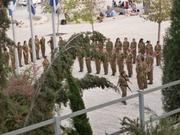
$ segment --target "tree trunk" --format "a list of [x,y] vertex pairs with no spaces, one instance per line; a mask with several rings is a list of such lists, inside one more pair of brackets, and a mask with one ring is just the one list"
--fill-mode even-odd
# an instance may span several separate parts
[[94,22],[91,23],[92,32],[94,32]]
[[162,22],[158,23],[158,41],[160,41],[161,35],[161,23]]

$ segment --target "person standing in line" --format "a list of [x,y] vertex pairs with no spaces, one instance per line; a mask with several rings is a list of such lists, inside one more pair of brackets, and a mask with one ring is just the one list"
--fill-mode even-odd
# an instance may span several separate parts
[[136,38],[133,38],[131,43],[130,47],[133,57],[133,64],[135,64],[136,60],[136,53],[137,43],[135,39]]
[[108,64],[109,60],[109,56],[105,48],[103,51],[103,59],[102,59],[104,71],[104,75],[107,75],[108,73],[108,67],[109,65]]
[[145,48],[145,44],[142,38],[139,40],[138,47],[138,53],[142,54],[144,57],[146,46]]
[[22,49],[23,51],[21,43],[19,41],[17,44],[18,55],[19,59],[19,66],[22,67]]
[[120,75],[123,70],[124,72],[124,63],[125,57],[123,52],[121,50],[120,52],[117,56],[117,63],[119,71],[119,73]]
[[147,69],[147,78],[149,81],[148,85],[149,84],[153,84],[153,61],[154,63],[153,53],[149,53],[149,55],[148,53],[146,57]]
[[118,53],[119,53],[120,50],[122,50],[122,41],[121,43],[120,38],[117,38],[115,42],[115,47],[114,45],[115,49],[115,52]]
[[110,58],[113,48],[113,44],[111,40],[110,39],[110,38],[107,39],[106,48],[107,53],[108,52]]
[[37,34],[35,37],[35,45],[36,55],[36,59],[39,60],[40,59],[39,54],[40,46],[39,42],[40,44]]
[[128,37],[125,37],[123,43],[123,52],[125,56],[126,59],[128,48],[129,50],[129,42],[127,38]]
[[51,55],[53,53],[54,49],[53,37],[50,37],[49,41],[47,42],[50,46],[51,51]]
[[155,53],[156,61],[156,66],[159,66],[161,62],[161,46],[158,40],[157,43],[154,49],[155,49]]
[[28,43],[29,49],[30,54],[31,62],[33,62],[33,58],[32,45],[32,39],[30,38]]
[[45,52],[46,48],[45,45],[46,41],[44,37],[42,36],[40,40],[40,45],[42,56],[43,57],[45,57]]
[[128,73],[128,77],[132,77],[133,71],[133,56],[130,50],[128,50],[128,52],[126,60],[127,69]]
[[29,52],[28,54],[29,50],[28,45],[27,46],[27,41],[24,41],[23,46],[23,51],[24,61],[25,65],[27,65],[29,61]]
[[110,64],[112,71],[112,76],[115,76],[116,72],[116,54],[115,50],[113,50],[111,55],[110,58]]

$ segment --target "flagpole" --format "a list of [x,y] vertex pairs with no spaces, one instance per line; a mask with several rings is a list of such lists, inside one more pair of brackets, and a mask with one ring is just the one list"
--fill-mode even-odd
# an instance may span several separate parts
[[32,12],[31,7],[32,1],[30,0],[27,1],[28,6],[29,16],[30,22],[31,36],[32,49],[33,61],[34,67],[36,63],[36,57],[35,44],[34,34],[32,20],[32,13],[31,15]]
[[53,37],[53,42],[55,50],[57,47],[56,41],[56,37],[55,24],[55,20],[56,6],[55,8],[56,4],[55,0],[53,0],[52,14],[52,23]]
[[15,45],[14,47],[15,59],[16,73],[18,76],[20,73],[19,61],[18,50],[17,52],[16,42],[15,29],[14,22],[15,24],[13,14],[13,10],[11,16],[12,28],[13,38]]

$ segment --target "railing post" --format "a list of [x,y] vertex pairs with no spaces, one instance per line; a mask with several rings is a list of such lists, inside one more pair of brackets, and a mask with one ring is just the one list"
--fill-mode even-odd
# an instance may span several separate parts
[[145,122],[144,109],[144,95],[142,91],[143,90],[139,90],[139,115],[141,127],[144,128]]
[[60,118],[59,120],[60,116],[54,116],[55,123],[54,121],[54,123],[55,135],[61,135],[60,122]]

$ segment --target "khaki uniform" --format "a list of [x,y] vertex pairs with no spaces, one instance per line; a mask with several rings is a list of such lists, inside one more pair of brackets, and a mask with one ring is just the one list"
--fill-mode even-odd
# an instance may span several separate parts
[[123,70],[124,72],[124,61],[125,57],[123,53],[122,52],[118,54],[117,57],[117,63],[119,71],[119,73],[120,75]]
[[153,52],[153,48],[152,44],[147,44],[146,47],[146,54],[151,54],[152,56]]
[[46,51],[45,44],[45,38],[43,36],[40,40],[40,45],[42,56],[43,57],[45,57],[45,49]]
[[66,42],[62,39],[58,41],[58,45],[61,49],[64,45],[65,47]]
[[127,54],[126,62],[128,74],[129,77],[132,77],[133,71],[133,66],[132,68],[133,64],[133,56],[130,52],[129,54]]
[[[122,93],[122,97],[126,97],[127,95],[127,89],[128,85],[127,81],[129,80],[127,76],[127,75],[122,76],[122,75],[119,76],[118,85],[121,89]],[[122,102],[125,104],[126,104],[126,101]]]
[[112,71],[112,72],[113,77],[116,73],[116,53],[117,52],[113,51],[110,57],[110,64]]
[[108,54],[105,50],[103,53],[103,58],[102,63],[103,61],[104,74],[107,75],[108,73],[108,68],[109,64],[108,66],[109,58]]
[[18,52],[19,64],[20,68],[22,65],[22,53],[23,49],[21,45],[18,45],[17,48]]
[[48,42],[50,46],[51,52],[52,54],[54,49],[53,39],[52,37]]
[[32,40],[30,38],[28,43],[30,54],[31,62],[33,62],[33,58],[32,47]]
[[133,56],[133,64],[135,64],[136,60],[136,55],[137,53],[136,52],[137,42],[131,42],[130,48]]
[[160,45],[156,45],[155,47],[155,51],[156,61],[156,65],[159,66],[160,65],[161,57],[161,46]]
[[79,64],[80,71],[78,72],[83,72],[84,66],[84,50],[81,48],[80,48],[77,53],[77,56]]
[[110,41],[109,40],[106,44],[106,49],[109,55],[110,57],[113,49],[113,43]]
[[153,61],[153,56],[147,55],[146,59],[147,67],[147,79],[149,80],[149,84],[152,84],[153,82],[153,63],[154,59]]
[[142,43],[138,43],[138,52],[144,55],[145,54],[145,50],[146,48],[144,42],[140,42]]
[[99,51],[102,52],[103,52],[104,47],[103,43],[99,42],[98,45]]
[[40,42],[38,38],[35,38],[35,44],[36,56],[37,59],[40,59],[39,54],[40,46]]
[[28,51],[29,51],[27,43],[26,43],[24,44],[23,45],[23,51],[24,61],[25,65],[27,65],[29,60],[29,56]]
[[[92,54],[88,51],[86,54],[85,60],[86,64],[87,72],[90,73],[92,72],[91,63],[91,55],[89,54]],[[88,52],[89,52],[89,53],[88,54]]]
[[98,50],[100,49],[96,49],[94,57],[95,59],[96,73],[97,74],[99,74],[101,70],[101,65],[102,53]]
[[128,41],[124,41],[123,44],[123,52],[126,59],[128,48],[129,50],[129,42]]
[[146,73],[147,67],[146,63],[142,62],[144,63],[138,63],[136,67],[137,77],[137,81],[139,89],[143,90],[143,89],[147,88],[147,84]]
[[46,58],[44,59],[42,64],[43,64],[44,71],[47,70],[47,69],[49,65],[49,60]]
[[115,52],[118,53],[119,53],[120,50],[122,50],[122,42],[120,41],[118,42],[117,40],[115,43]]

